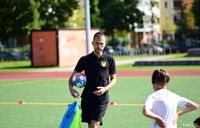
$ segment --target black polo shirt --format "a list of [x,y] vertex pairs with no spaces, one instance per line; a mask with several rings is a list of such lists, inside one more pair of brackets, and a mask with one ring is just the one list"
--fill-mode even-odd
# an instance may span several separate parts
[[81,96],[83,100],[85,98],[97,101],[104,102],[104,101],[107,102],[109,101],[108,92],[107,92],[101,96],[97,96],[92,93],[95,91],[96,91],[98,86],[107,86],[110,80],[110,74],[116,74],[116,69],[115,62],[113,57],[105,53],[99,58],[93,53],[93,52],[89,54],[80,58],[75,68],[75,71],[80,72],[84,71],[86,76],[87,80],[85,87]]

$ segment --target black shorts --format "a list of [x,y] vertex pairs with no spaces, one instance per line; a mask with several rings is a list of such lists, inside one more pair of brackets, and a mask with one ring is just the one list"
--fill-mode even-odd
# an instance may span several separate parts
[[100,123],[100,125],[102,125],[102,121],[103,117],[105,114],[108,104],[107,102],[103,103],[91,101],[83,99],[82,99],[81,103],[82,115],[82,122],[90,123],[92,120],[97,121],[101,122]]

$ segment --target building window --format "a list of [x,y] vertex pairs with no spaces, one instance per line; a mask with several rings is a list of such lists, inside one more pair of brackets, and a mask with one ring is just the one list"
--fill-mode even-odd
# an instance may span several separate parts
[[160,23],[160,19],[158,17],[157,19],[157,23],[159,24]]
[[165,8],[168,8],[168,4],[166,0],[165,3]]

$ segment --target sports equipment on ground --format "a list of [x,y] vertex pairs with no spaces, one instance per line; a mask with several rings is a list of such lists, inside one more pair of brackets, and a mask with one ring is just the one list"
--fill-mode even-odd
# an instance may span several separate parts
[[60,124],[60,127],[58,128],[81,128],[81,115],[82,111],[80,106],[79,106],[77,102],[74,102],[68,106],[66,110],[62,120]]
[[79,88],[83,88],[85,86],[86,82],[86,76],[82,73],[77,73],[73,75],[72,80],[72,85],[78,87]]

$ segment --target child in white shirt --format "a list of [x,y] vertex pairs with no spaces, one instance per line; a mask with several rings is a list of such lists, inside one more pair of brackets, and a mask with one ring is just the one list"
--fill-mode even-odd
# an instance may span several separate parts
[[[145,104],[143,110],[143,114],[147,117],[151,118],[153,120],[152,127],[153,128],[177,128],[177,121],[178,117],[184,114],[194,110],[198,108],[198,105],[192,101],[191,101],[172,92],[166,89],[169,84],[170,78],[168,73],[164,70],[160,69],[161,70],[155,70],[152,75],[152,81],[153,89],[155,92],[148,96],[148,97],[145,102]],[[185,108],[177,112],[177,107],[180,106],[185,106]]]

